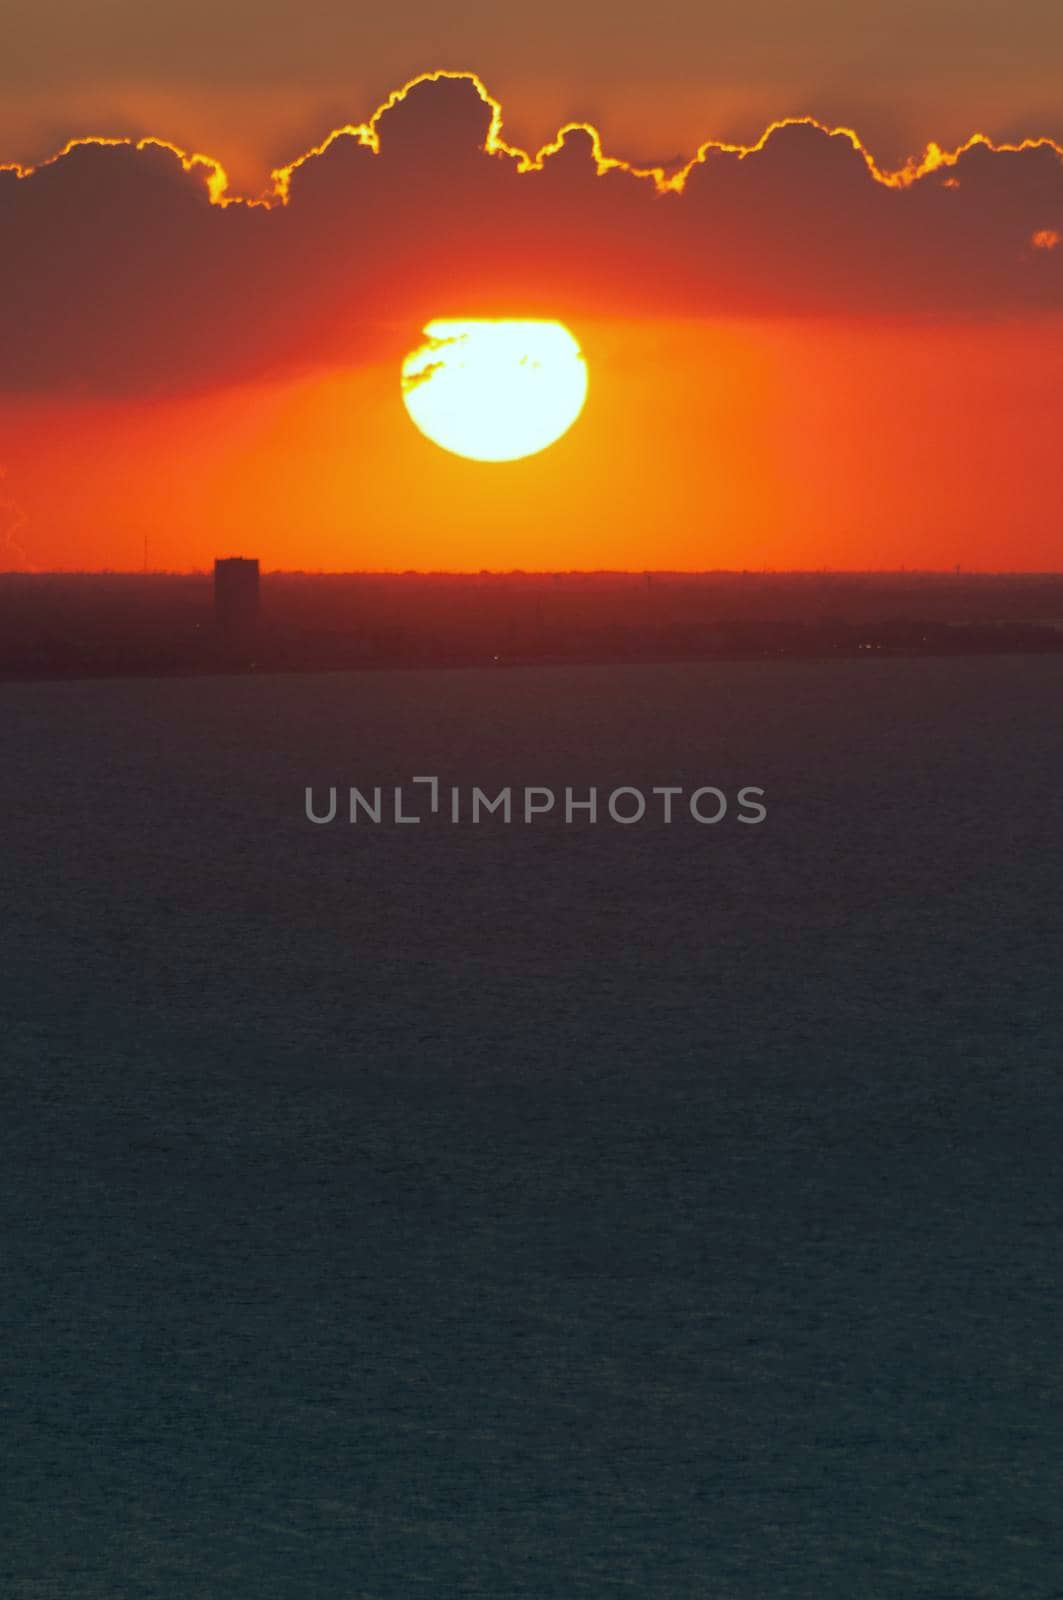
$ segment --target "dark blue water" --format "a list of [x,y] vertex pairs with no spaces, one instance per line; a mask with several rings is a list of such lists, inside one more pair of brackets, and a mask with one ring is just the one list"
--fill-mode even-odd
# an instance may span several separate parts
[[[2,1168],[0,1593],[25,1600],[137,1597],[375,1600],[420,1596],[947,1600],[1063,1597],[1061,1338],[1063,970],[1063,662],[999,660],[744,664],[18,685],[0,688]],[[304,786],[395,784],[425,773],[494,794],[501,785],[764,788],[763,825],[643,824],[310,825]]]

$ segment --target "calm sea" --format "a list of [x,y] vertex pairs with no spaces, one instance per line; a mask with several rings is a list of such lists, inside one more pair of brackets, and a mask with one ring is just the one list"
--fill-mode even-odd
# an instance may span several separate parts
[[[1063,1208],[1063,662],[1047,658],[560,668],[0,686],[0,986],[2,1254],[0,1258],[0,1593],[15,1600],[370,1600],[653,1596],[665,1600],[1051,1600],[1063,1596],[1061,1212]],[[342,793],[432,775],[444,786],[595,788],[763,788],[764,823],[694,821],[582,821],[347,823]],[[303,790],[341,788],[337,822],[308,823]]]

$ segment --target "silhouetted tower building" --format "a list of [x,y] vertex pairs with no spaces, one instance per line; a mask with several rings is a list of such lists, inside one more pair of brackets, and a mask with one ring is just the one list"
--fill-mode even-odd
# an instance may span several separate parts
[[214,565],[214,600],[216,621],[228,632],[242,632],[258,622],[260,611],[259,563],[257,558],[230,557],[216,559]]

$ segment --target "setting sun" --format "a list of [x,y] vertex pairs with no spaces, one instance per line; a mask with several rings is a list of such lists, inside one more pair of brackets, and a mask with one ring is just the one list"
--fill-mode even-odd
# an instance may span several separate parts
[[402,395],[409,417],[426,437],[450,452],[479,461],[506,461],[534,454],[552,444],[566,432],[581,412],[587,392],[587,368],[576,339],[560,322],[533,320],[434,320],[423,329],[427,341],[407,356],[402,367]]

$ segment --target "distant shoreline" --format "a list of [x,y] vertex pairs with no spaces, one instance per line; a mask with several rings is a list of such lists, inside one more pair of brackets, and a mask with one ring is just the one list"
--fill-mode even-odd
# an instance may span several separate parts
[[170,575],[150,573],[19,574],[0,578],[0,681],[352,671],[737,660],[821,660],[1063,652],[1063,575],[936,573],[765,573],[349,574],[264,573],[240,613],[221,607],[208,574]]
[[698,653],[556,656],[548,655],[490,659],[480,657],[433,659],[402,657],[328,663],[320,661],[294,662],[190,663],[165,667],[155,664],[121,667],[101,664],[98,668],[52,667],[0,668],[0,684],[18,683],[135,680],[175,680],[224,677],[282,677],[393,672],[433,672],[518,670],[523,668],[634,667],[728,664],[740,662],[820,666],[856,661],[971,659],[1056,655],[1063,656],[1063,630],[1055,643],[1002,644],[996,647],[958,643],[950,649],[854,649],[830,652],[770,650]]

